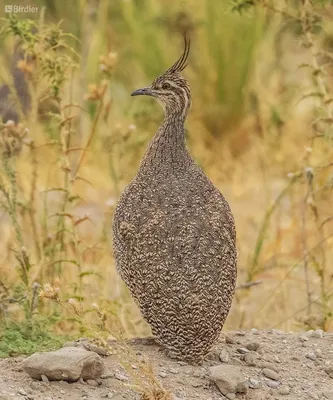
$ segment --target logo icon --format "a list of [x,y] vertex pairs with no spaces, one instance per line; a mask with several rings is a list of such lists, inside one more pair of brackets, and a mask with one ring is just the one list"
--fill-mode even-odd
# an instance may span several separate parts
[[5,13],[12,13],[13,11],[13,6],[11,5],[5,5]]

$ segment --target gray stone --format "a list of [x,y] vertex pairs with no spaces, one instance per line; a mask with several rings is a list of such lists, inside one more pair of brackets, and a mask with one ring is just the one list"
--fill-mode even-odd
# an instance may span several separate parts
[[248,351],[251,351],[246,348],[237,348],[237,352],[239,352],[241,354],[246,354],[250,352]]
[[116,379],[117,379],[121,381],[128,381],[129,378],[125,375],[119,372],[116,372],[114,375]]
[[306,353],[305,357],[309,359],[314,361],[314,359],[315,361],[317,357],[315,353],[311,351],[311,352]]
[[258,389],[260,387],[261,383],[260,381],[253,378],[249,378],[249,387],[253,389]]
[[325,369],[326,374],[327,373],[329,377],[333,379],[333,366],[331,367],[329,367]]
[[268,387],[275,389],[279,387],[280,383],[279,381],[269,379],[265,379],[265,382]]
[[45,383],[49,383],[49,379],[48,378],[45,374],[41,374],[41,380]]
[[225,338],[226,343],[229,344],[235,344],[235,340],[232,336],[226,335]]
[[22,365],[25,371],[34,379],[42,379],[42,374],[49,380],[57,380],[76,381],[81,378],[86,379],[94,379],[99,378],[102,374],[104,369],[104,365],[101,358],[96,353],[85,350],[81,348],[71,347],[66,347],[56,351],[40,353],[36,353],[24,360]]
[[219,357],[221,361],[222,362],[227,363],[229,360],[229,356],[228,352],[224,349],[222,349],[219,355]]
[[264,368],[263,370],[263,374],[268,378],[274,380],[278,380],[279,377],[278,376],[277,372],[273,370],[268,368]]
[[248,385],[243,375],[241,368],[237,366],[227,365],[219,365],[217,366],[210,367],[211,378],[218,388],[223,395],[227,395],[229,393],[246,393]]
[[319,329],[315,330],[311,335],[311,337],[316,338],[322,338],[323,336],[323,330]]
[[279,372],[279,367],[277,365],[270,362],[262,362],[260,366],[262,367],[260,368],[266,369],[264,368],[270,369],[276,372]]
[[88,385],[97,387],[98,386],[98,382],[96,380],[92,379],[88,379],[87,382]]
[[251,351],[257,351],[259,349],[260,345],[260,343],[256,342],[250,342],[246,344],[246,348]]
[[249,354],[245,354],[244,359],[245,363],[250,366],[255,366],[256,364],[256,360],[255,356],[251,353],[247,353]]
[[290,394],[291,388],[290,390],[290,386],[286,385],[281,385],[278,390],[278,393],[281,395],[286,395]]

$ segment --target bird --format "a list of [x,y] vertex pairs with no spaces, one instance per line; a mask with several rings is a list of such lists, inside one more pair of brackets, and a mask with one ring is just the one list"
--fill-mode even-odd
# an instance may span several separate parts
[[187,65],[190,48],[190,39],[184,34],[184,50],[180,58],[168,69],[154,80],[151,85],[134,91],[131,96],[145,95],[155,98],[164,108],[164,120],[147,147],[136,175],[120,195],[114,213],[112,225],[112,241],[116,268],[138,306],[145,320],[149,323],[156,342],[164,347],[168,356],[193,364],[200,364],[218,339],[231,306],[234,294],[237,274],[237,257],[235,221],[230,206],[224,197],[208,178],[190,154],[186,144],[184,124],[192,101],[189,84],[181,73]]

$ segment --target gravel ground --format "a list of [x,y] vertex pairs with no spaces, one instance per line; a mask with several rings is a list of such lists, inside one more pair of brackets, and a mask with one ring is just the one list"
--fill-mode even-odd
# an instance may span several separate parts
[[[137,360],[149,360],[153,367],[155,375],[163,386],[171,392],[173,399],[182,400],[198,399],[205,400],[232,399],[255,400],[312,400],[333,400],[333,333],[324,333],[320,330],[297,333],[285,333],[277,330],[263,331],[253,329],[249,331],[224,332],[221,338],[201,366],[193,366],[168,358],[163,350],[150,339],[134,339],[129,342]],[[102,358],[105,365],[105,372],[100,379],[69,383],[65,381],[35,381],[25,371],[22,366],[23,357],[0,360],[0,400],[54,400],[95,400],[99,399],[130,400],[140,399],[140,395],[136,394],[132,387],[131,373],[120,366],[119,355],[125,359],[125,354],[118,344],[113,343],[113,354]],[[139,369],[134,363],[130,367],[134,371]]]

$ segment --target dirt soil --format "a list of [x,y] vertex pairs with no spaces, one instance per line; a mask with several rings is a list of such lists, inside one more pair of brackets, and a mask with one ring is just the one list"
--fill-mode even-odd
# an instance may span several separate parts
[[[261,331],[254,330],[248,331],[225,332],[201,366],[193,366],[168,358],[163,350],[150,339],[136,339],[129,341],[137,357],[147,357],[153,365],[155,374],[162,385],[172,393],[174,399],[185,400],[196,399],[207,400],[230,399],[259,400],[290,400],[333,399],[333,333],[322,333],[322,331],[311,331],[300,333],[285,333],[277,330]],[[0,400],[56,400],[95,400],[99,399],[132,400],[141,398],[131,387],[131,377],[127,370],[122,368],[116,355],[111,355],[103,358],[105,365],[105,373],[100,380],[95,381],[68,383],[64,381],[56,382],[33,381],[21,367],[23,357],[0,360]],[[237,366],[249,386],[246,393],[229,394],[225,398],[211,379],[209,368],[216,365]],[[134,364],[130,366],[134,370],[138,367]],[[114,350],[117,354],[117,344]]]

